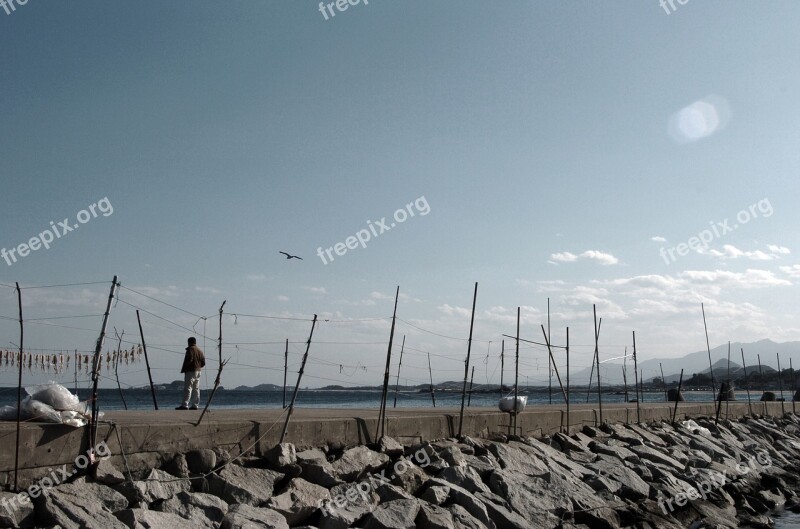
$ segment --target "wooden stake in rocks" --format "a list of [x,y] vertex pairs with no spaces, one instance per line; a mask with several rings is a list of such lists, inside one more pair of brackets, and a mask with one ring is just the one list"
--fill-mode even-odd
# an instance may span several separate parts
[[289,421],[292,414],[306,363],[315,326],[317,319],[317,315],[314,314],[312,326],[307,343],[306,351],[305,351],[300,368],[296,385],[294,389],[292,399],[286,417],[284,427],[279,442],[281,445],[284,441],[288,430]]
[[149,381],[155,410],[158,410],[158,405],[157,403],[155,390],[151,373],[147,350],[146,344],[144,336],[139,311],[137,308],[136,312],[138,325],[139,327],[143,350],[145,358]]
[[386,406],[390,373],[391,356],[393,344],[393,339],[395,328],[397,307],[399,296],[399,284],[396,290],[396,294],[389,341],[383,385],[378,421],[376,432],[376,443],[385,433],[385,422]]
[[463,429],[463,419],[466,393],[467,383],[467,378],[469,373],[469,369],[471,350],[474,322],[478,286],[478,282],[475,283],[474,291],[472,311],[470,325],[467,356],[465,362],[465,372],[462,393],[461,410],[460,408],[459,424],[458,437],[461,438]]

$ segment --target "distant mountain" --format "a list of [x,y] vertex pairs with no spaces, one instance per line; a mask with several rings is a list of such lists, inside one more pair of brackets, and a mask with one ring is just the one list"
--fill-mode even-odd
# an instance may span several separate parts
[[[282,391],[284,386],[280,386],[273,384],[261,384],[253,387],[245,386],[239,386],[233,389],[233,391]],[[287,387],[287,391],[293,391],[295,387],[291,386],[292,387]]]

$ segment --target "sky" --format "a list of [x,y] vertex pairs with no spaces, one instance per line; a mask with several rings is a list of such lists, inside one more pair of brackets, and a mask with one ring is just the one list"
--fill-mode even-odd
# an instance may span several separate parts
[[[571,368],[589,368],[594,350],[593,305],[597,311],[601,361],[630,352],[634,330],[639,358],[675,358],[706,348],[701,302],[705,309],[711,348],[730,341],[800,341],[796,312],[800,274],[798,226],[800,77],[797,67],[799,3],[776,0],[766,7],[751,2],[710,0],[660,5],[658,0],[623,0],[611,2],[356,0],[344,10],[306,0],[157,2],[10,0],[0,7],[0,168],[2,183],[0,251],[0,349],[19,347],[17,281],[22,288],[25,349],[44,354],[94,351],[114,276],[119,276],[103,351],[117,348],[116,329],[126,350],[141,342],[135,310],[140,314],[156,383],[177,381],[187,336],[197,336],[209,359],[205,388],[218,367],[219,308],[223,301],[223,386],[282,384],[285,342],[288,338],[290,383],[296,376],[316,316],[303,386],[380,384],[383,379],[396,287],[400,293],[393,344],[392,377],[404,348],[401,382],[416,384],[462,379],[468,349],[478,382],[499,382],[501,347],[505,339],[505,381],[511,375],[518,306],[522,339],[542,342],[549,298],[552,343],[563,346],[570,327]],[[519,372],[530,385],[548,382],[548,355],[542,346],[522,343]],[[25,383],[74,379],[66,369],[25,371]],[[146,384],[145,367],[138,361],[119,368],[124,386]],[[16,386],[16,371],[2,364],[0,386]],[[473,339],[468,342],[475,282],[478,286]],[[555,350],[556,363],[564,369],[564,350]],[[101,387],[116,384],[104,370]]]

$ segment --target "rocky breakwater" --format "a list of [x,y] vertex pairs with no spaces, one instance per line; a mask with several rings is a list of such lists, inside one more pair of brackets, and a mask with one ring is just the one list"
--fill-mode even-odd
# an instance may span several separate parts
[[679,424],[611,425],[545,438],[449,439],[404,446],[386,437],[378,446],[329,447],[298,450],[290,443],[277,446],[263,457],[245,455],[232,460],[223,450],[203,450],[174,455],[162,467],[127,477],[108,460],[102,460],[94,471],[36,496],[32,502],[9,502],[13,495],[1,492],[0,523],[2,527],[41,527],[71,529],[169,528],[276,529],[301,528],[432,529],[635,528],[770,527],[769,512],[797,504],[800,487],[800,421],[794,415],[779,418],[751,418],[731,422],[700,419]]

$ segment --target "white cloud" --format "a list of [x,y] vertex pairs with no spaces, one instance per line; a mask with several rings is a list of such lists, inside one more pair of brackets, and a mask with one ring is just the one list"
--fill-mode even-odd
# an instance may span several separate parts
[[800,264],[796,264],[791,266],[784,266],[780,267],[780,270],[791,277],[796,278],[800,278]]
[[733,259],[744,258],[759,261],[768,261],[776,258],[775,252],[768,254],[760,250],[750,251],[744,251],[732,245],[723,245],[722,250],[713,249],[705,250],[701,248],[698,252],[703,255],[709,255],[723,259]]
[[655,237],[651,237],[651,241],[658,242],[667,242],[667,239],[661,236],[653,236]]
[[580,259],[593,261],[603,265],[611,265],[616,264],[620,261],[616,257],[608,253],[594,250],[587,250],[578,255],[568,252],[555,253],[550,256],[551,260],[555,262],[560,262],[564,263],[569,262],[574,262]]
[[262,281],[266,280],[266,276],[262,274],[248,274],[245,278],[249,281]]
[[785,247],[774,245],[768,245],[768,248],[771,253],[775,254],[784,255],[789,254],[791,253],[790,249],[789,249]]
[[326,288],[324,287],[303,287],[307,290],[313,293],[322,294],[327,294]]
[[280,295],[276,297],[279,301],[286,302],[290,300],[290,298],[286,296],[282,295]]

